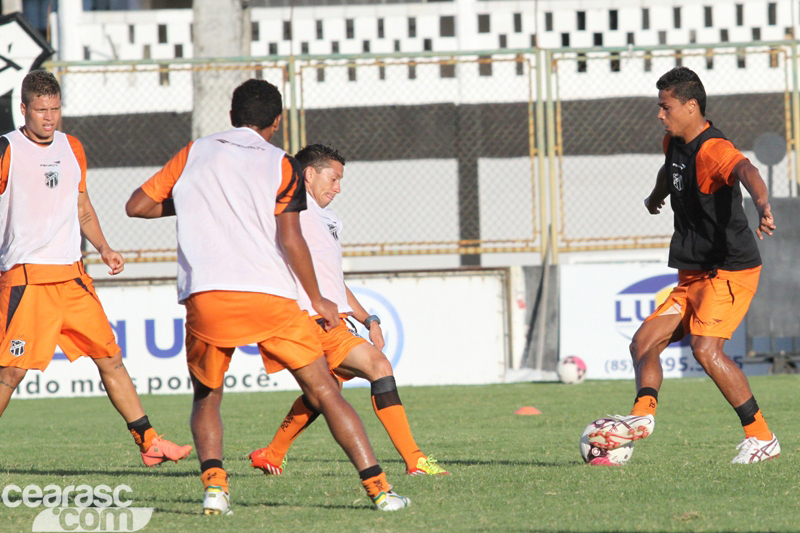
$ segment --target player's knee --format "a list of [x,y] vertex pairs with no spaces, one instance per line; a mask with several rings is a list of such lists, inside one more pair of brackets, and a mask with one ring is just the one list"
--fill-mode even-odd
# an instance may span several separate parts
[[714,344],[702,342],[693,342],[691,347],[694,358],[699,362],[704,369],[708,370],[708,367],[721,357],[724,357],[724,354],[720,348]]
[[629,350],[631,357],[634,362],[637,362],[643,358],[651,351],[652,347],[652,343],[645,342],[637,336],[634,336],[629,346]]
[[631,357],[635,362],[637,359],[637,346],[634,340],[629,345],[629,352],[631,356]]
[[322,406],[321,397],[314,391],[310,391],[303,394],[303,401],[307,408],[312,411],[318,412],[322,412]]
[[330,383],[322,382],[313,387],[308,390],[304,391],[304,401],[308,407],[317,412],[325,412],[327,407],[338,401],[343,399],[337,384],[330,380]]
[[377,380],[388,376],[392,376],[393,372],[391,364],[387,358],[382,353],[378,352],[379,355],[372,357],[370,361],[368,373],[368,378],[371,383]]

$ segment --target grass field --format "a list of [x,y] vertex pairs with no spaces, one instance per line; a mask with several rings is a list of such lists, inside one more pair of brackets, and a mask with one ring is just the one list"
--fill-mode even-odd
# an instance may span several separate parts
[[[783,452],[779,460],[753,465],[729,465],[743,434],[737,418],[708,379],[667,380],[662,389],[655,435],[638,443],[632,460],[626,467],[590,467],[580,460],[577,442],[583,427],[596,417],[629,410],[634,391],[632,382],[589,382],[576,386],[553,384],[401,388],[416,439],[426,453],[433,453],[453,474],[445,477],[405,477],[403,464],[371,410],[368,389],[348,389],[344,393],[361,414],[377,454],[397,492],[412,498],[412,508],[394,513],[372,512],[355,472],[320,420],[291,449],[285,475],[271,479],[250,468],[246,455],[267,442],[296,395],[291,393],[228,394],[224,403],[226,466],[231,475],[234,516],[201,517],[202,487],[195,458],[153,469],[145,468],[120,418],[105,398],[13,401],[0,423],[0,485],[129,485],[133,490],[134,507],[155,507],[155,512],[144,532],[248,531],[379,531],[400,532],[499,531],[596,532],[799,531],[800,519],[796,496],[800,493],[800,419],[797,415],[798,375],[753,378],[750,382],[774,432],[781,438]],[[156,429],[182,444],[192,441],[188,425],[189,396],[144,396],[143,403]],[[0,532],[31,531],[32,520],[44,508],[6,507],[0,504]],[[543,413],[535,417],[512,414],[523,405],[537,406]]]

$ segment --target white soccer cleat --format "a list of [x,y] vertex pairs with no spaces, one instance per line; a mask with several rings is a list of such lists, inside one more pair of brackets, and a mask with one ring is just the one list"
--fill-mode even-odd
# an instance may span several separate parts
[[776,436],[772,434],[772,440],[760,440],[755,437],[746,438],[736,447],[739,451],[738,455],[732,460],[731,464],[748,464],[776,458],[780,455],[780,445]]
[[582,457],[585,462],[591,465],[620,466],[624,465],[630,461],[634,450],[634,442],[629,442],[614,449],[602,449],[591,444],[588,439],[588,435],[598,429],[594,422],[590,423],[584,430],[579,441],[580,452]]
[[409,507],[411,503],[409,498],[397,494],[390,490],[387,492],[382,492],[375,498],[373,500],[374,505],[377,510],[384,511],[394,511]]
[[652,434],[655,424],[654,415],[641,416],[633,415],[615,415],[610,417],[599,419],[594,422],[596,429],[588,434],[588,440],[591,445],[601,449],[612,450],[627,444],[647,437]]
[[203,515],[231,515],[234,513],[230,508],[230,498],[228,493],[218,486],[210,486],[206,489],[203,504]]

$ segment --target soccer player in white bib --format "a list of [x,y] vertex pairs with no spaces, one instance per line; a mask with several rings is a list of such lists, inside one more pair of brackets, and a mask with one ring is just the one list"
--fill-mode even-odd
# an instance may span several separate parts
[[[299,287],[299,305],[309,313],[311,322],[322,345],[329,368],[340,382],[359,377],[370,381],[374,410],[406,464],[406,473],[410,475],[434,475],[447,473],[432,457],[421,452],[412,435],[403,405],[400,400],[390,362],[382,352],[384,341],[379,318],[368,313],[344,283],[340,237],[342,230],[342,221],[328,206],[341,191],[345,159],[339,152],[325,145],[316,144],[305,147],[294,156],[301,166],[306,186],[308,209],[301,213],[300,220],[302,231],[310,250],[320,289],[323,295],[337,304],[341,318],[335,328],[327,331],[317,323],[323,319],[314,310],[308,295]],[[266,475],[280,475],[283,470],[286,453],[293,442],[320,414],[303,394],[295,402],[268,447],[250,453],[252,467],[261,469]],[[352,316],[369,330],[371,344],[348,328],[346,320]]]
[[158,436],[146,416],[107,318],[82,262],[81,234],[95,247],[113,276],[123,271],[123,257],[108,245],[86,190],[87,162],[82,144],[74,137],[57,130],[61,117],[61,90],[56,78],[45,70],[34,70],[23,79],[21,109],[25,122],[21,128],[0,137],[0,272],[0,323],[4,328],[0,337],[0,416],[4,412],[14,391],[29,370],[46,370],[58,344],[70,362],[84,356],[90,357],[97,367],[109,399],[126,422],[147,467],[170,460],[177,462],[189,455],[192,446],[179,446]]
[[320,345],[305,312],[297,304],[297,281],[310,296],[311,307],[321,314],[325,327],[333,327],[338,317],[336,305],[320,293],[308,249],[300,229],[299,213],[306,209],[305,187],[295,160],[269,142],[281,124],[283,105],[279,89],[265,80],[249,79],[234,90],[230,114],[233,129],[204,137],[189,144],[133,194],[125,207],[129,216],[148,218],[176,215],[177,219],[179,301],[187,307],[186,355],[194,389],[191,423],[205,492],[203,507],[205,515],[231,514],[227,471],[223,468],[223,428],[220,412],[225,374],[236,347],[257,343],[267,372],[289,369],[314,408],[323,414],[334,437],[356,468],[366,491],[377,510],[392,511],[408,507],[410,500],[393,492],[372,451],[360,419],[329,377]]

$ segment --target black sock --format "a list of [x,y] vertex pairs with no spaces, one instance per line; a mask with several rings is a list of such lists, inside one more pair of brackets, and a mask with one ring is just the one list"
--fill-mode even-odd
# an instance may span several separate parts
[[658,396],[658,392],[656,389],[649,387],[642,387],[637,393],[636,400],[643,396],[650,396],[654,397],[657,402]]
[[740,419],[742,426],[746,426],[755,422],[755,414],[758,412],[759,408],[753,395],[751,398],[741,405],[734,408],[735,411]]
[[365,481],[371,478],[379,475],[383,472],[380,466],[376,464],[376,465],[367,468],[359,472],[359,475],[362,481]]
[[135,431],[139,436],[143,443],[145,438],[145,433],[148,429],[152,429],[152,427],[147,416],[145,415],[139,419],[129,423],[127,423],[127,429]]
[[387,376],[371,382],[371,393],[374,399],[376,408],[379,410],[396,405],[402,405],[397,389],[394,376]]
[[208,470],[212,468],[219,468],[224,470],[222,460],[218,459],[208,459],[210,460],[203,461],[200,466],[201,470],[201,474]]

